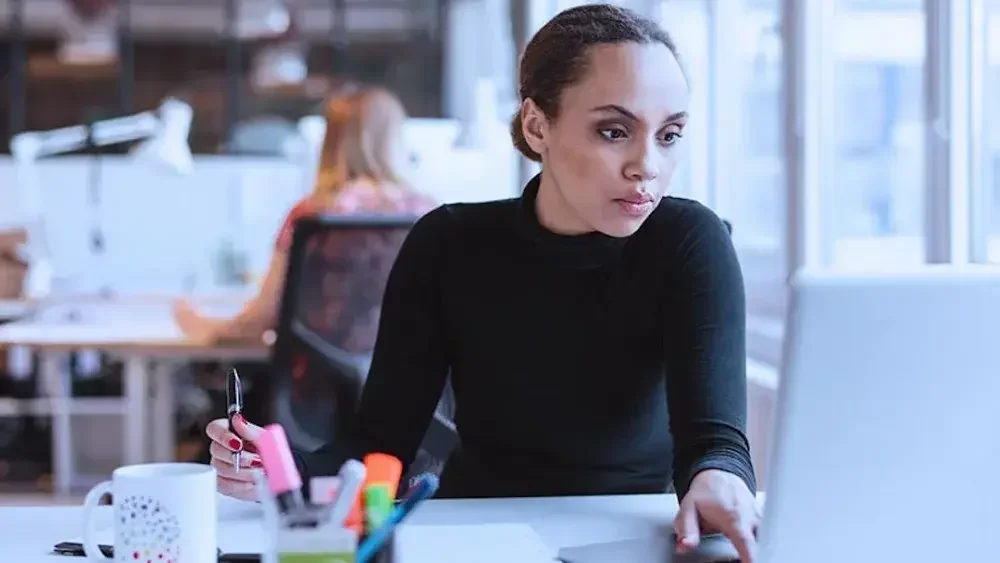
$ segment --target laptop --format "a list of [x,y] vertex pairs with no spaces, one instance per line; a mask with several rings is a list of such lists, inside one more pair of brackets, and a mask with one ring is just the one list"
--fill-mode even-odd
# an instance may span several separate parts
[[[759,540],[758,563],[914,563],[1000,562],[1000,267],[924,266],[892,273],[802,271],[793,281],[778,402],[776,437]],[[637,539],[561,550],[560,559],[574,563],[608,563],[638,561],[665,563],[730,561],[736,556],[728,541],[713,541],[711,548],[684,558],[674,554],[672,537]]]
[[793,281],[777,413],[777,428],[759,555],[760,563],[941,563],[965,561],[1000,561],[1000,271],[992,266],[941,266],[885,273],[803,271]]

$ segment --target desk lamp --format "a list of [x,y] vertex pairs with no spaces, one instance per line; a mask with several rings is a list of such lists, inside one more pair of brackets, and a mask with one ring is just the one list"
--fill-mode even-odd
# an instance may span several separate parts
[[18,193],[18,212],[28,231],[27,256],[29,268],[26,284],[26,296],[30,298],[42,298],[50,294],[54,272],[45,232],[43,198],[36,164],[39,158],[75,151],[90,146],[105,146],[139,140],[146,140],[131,152],[136,162],[157,162],[177,174],[189,174],[193,168],[193,161],[187,141],[193,116],[191,106],[177,99],[167,98],[158,110],[43,132],[26,132],[14,136],[11,141],[11,152],[14,158]]

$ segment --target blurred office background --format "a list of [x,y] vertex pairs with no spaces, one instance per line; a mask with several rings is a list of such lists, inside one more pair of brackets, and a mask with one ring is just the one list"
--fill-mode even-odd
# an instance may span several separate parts
[[[516,54],[533,32],[555,13],[579,2],[553,0],[5,0],[0,1],[0,108],[0,148],[0,225],[11,233],[25,221],[26,186],[33,186],[53,261],[52,295],[183,293],[251,285],[265,270],[275,232],[290,207],[312,187],[316,141],[309,124],[326,93],[353,81],[387,85],[401,97],[413,119],[406,130],[416,184],[441,201],[475,201],[515,196],[534,168],[514,154],[506,125],[515,108]],[[800,266],[818,264],[881,269],[918,262],[1000,262],[1000,0],[631,0],[621,3],[659,20],[679,43],[692,83],[693,115],[673,193],[703,201],[732,223],[748,291],[748,370],[751,380],[751,437],[759,472],[765,475],[774,393],[779,382],[787,277]],[[10,154],[12,136],[153,110],[172,96],[194,109],[187,142],[194,157],[191,169],[181,174],[112,147],[20,162]],[[50,489],[50,422],[9,376],[0,390],[0,487],[18,492]],[[100,472],[121,462],[106,436],[120,425],[113,412],[74,413],[77,444],[76,463]],[[22,294],[9,283],[0,311],[11,321],[19,315]],[[8,258],[8,280],[18,265]],[[8,350],[7,367],[19,360]]]

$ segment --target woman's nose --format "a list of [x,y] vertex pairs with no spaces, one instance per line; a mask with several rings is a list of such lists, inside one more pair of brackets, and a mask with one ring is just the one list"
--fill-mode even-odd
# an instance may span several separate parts
[[640,143],[632,159],[631,158],[624,171],[626,177],[630,180],[648,182],[656,179],[660,173],[658,153],[655,141],[651,140],[644,143]]

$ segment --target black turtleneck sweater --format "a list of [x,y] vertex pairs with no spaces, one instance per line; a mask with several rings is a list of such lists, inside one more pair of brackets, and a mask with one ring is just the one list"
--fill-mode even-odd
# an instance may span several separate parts
[[[462,442],[445,467],[439,497],[501,497],[664,492],[671,479],[682,496],[697,472],[711,468],[732,472],[756,489],[746,435],[745,302],[740,267],[725,226],[714,213],[695,201],[666,197],[637,232],[626,239],[596,234],[561,236],[542,228],[535,216],[536,177],[520,198],[486,203],[445,205],[425,215],[414,227],[401,250],[387,284],[373,361],[356,419],[354,456],[371,451],[391,452],[408,464],[414,457],[450,373],[455,396],[455,422]],[[305,457],[311,474],[334,474],[339,461],[321,451]]]

